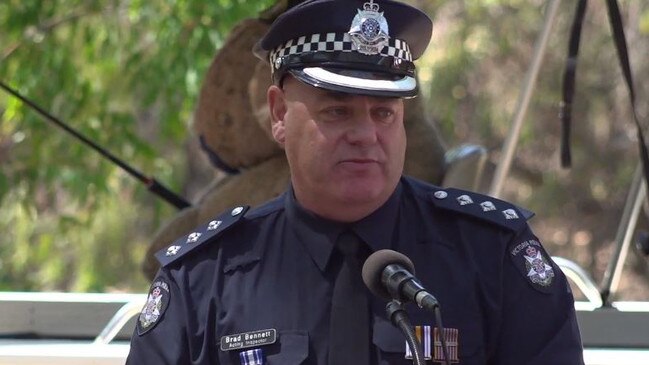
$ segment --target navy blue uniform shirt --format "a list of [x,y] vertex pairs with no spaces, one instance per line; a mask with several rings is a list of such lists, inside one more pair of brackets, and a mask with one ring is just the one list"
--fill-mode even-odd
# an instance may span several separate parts
[[[153,283],[132,340],[127,364],[252,364],[247,358],[262,357],[265,364],[327,364],[331,300],[334,278],[330,265],[334,241],[343,228],[341,224],[322,219],[300,208],[290,189],[285,194],[256,209],[227,212],[159,253],[162,267]],[[551,260],[527,224],[527,212],[498,199],[455,189],[441,189],[404,176],[394,193],[382,207],[369,216],[350,226],[373,250],[388,248],[405,254],[413,261],[418,279],[440,302],[450,360],[463,365],[506,364],[583,365],[581,345],[572,296],[565,276]],[[373,358],[379,364],[412,364],[405,356],[406,348],[404,336],[385,319],[385,300],[371,297]],[[434,316],[409,303],[406,308],[433,363],[442,363]]]

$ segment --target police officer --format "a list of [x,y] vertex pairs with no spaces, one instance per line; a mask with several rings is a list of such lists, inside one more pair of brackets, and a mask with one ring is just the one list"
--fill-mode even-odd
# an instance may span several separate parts
[[440,338],[445,336],[449,364],[582,364],[582,350],[572,296],[566,278],[550,258],[526,222],[532,214],[502,200],[465,191],[436,187],[402,175],[406,144],[403,120],[403,99],[417,95],[414,61],[423,54],[432,34],[432,21],[418,9],[396,1],[307,0],[279,16],[254,52],[270,62],[274,83],[267,92],[274,138],[284,149],[291,169],[291,184],[283,195],[257,208],[237,207],[215,218],[156,254],[162,266],[150,289],[147,302],[138,319],[127,364],[409,364],[412,356],[402,334],[385,317],[386,300],[374,296],[361,284],[358,267],[371,252],[388,248],[404,254],[413,261],[419,280],[441,303],[444,328],[439,328],[433,315],[409,304],[405,307],[422,345],[424,357],[435,363],[445,363]]

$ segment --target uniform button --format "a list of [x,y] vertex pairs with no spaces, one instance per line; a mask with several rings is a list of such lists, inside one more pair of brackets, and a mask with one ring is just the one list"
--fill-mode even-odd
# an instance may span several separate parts
[[435,198],[440,199],[446,199],[444,198],[448,197],[448,193],[444,191],[438,191],[434,193]]
[[232,216],[236,216],[240,214],[243,210],[243,207],[237,207],[233,209],[231,213]]

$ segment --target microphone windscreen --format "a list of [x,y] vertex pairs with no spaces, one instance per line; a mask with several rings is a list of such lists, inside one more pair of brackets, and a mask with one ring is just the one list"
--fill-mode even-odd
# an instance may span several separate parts
[[393,250],[385,249],[374,252],[368,257],[365,262],[362,269],[362,277],[365,284],[371,292],[375,295],[389,300],[392,299],[381,279],[383,270],[389,265],[394,264],[400,265],[414,275],[414,266],[411,260],[406,256]]

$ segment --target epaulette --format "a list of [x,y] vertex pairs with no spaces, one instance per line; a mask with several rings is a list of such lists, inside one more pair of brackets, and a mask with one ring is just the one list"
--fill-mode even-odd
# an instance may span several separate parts
[[525,226],[528,219],[532,217],[534,213],[514,205],[508,202],[488,196],[473,192],[452,188],[436,188],[430,195],[430,199],[435,206],[441,208],[472,216],[495,224],[510,230],[517,232]]
[[215,218],[208,223],[198,227],[192,232],[175,240],[170,246],[157,252],[155,255],[162,267],[164,267],[180,259],[189,253],[198,249],[217,236],[240,221],[244,216],[250,206],[241,206],[225,212]]

